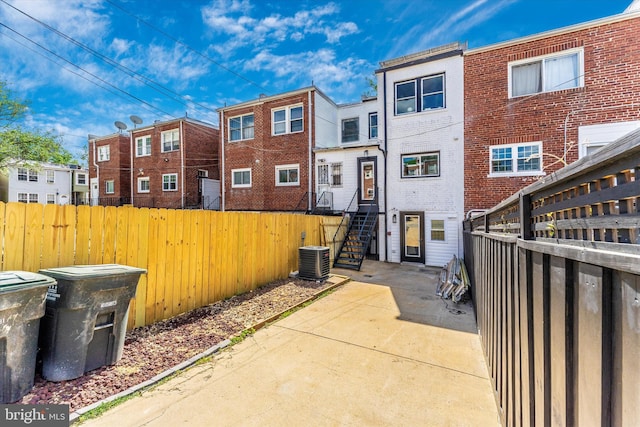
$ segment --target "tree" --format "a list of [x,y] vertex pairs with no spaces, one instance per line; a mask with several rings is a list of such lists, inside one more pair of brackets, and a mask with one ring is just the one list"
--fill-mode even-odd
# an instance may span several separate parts
[[59,164],[67,164],[73,162],[73,156],[61,145],[60,138],[51,131],[29,130],[17,124],[24,116],[28,107],[25,102],[14,98],[13,94],[4,81],[0,81],[0,170],[4,170],[8,167],[33,162],[47,162]]
[[374,72],[373,77],[367,76],[366,78],[366,82],[369,88],[367,91],[362,94],[362,97],[365,98],[373,97],[377,96],[377,76]]

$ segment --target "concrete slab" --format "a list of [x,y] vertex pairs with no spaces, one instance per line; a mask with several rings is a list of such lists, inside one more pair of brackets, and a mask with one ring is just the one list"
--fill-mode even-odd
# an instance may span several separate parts
[[375,284],[352,281],[325,298],[258,332],[243,342],[217,355],[213,361],[193,368],[164,384],[118,406],[97,419],[82,425],[97,426],[235,425],[358,425],[499,426],[496,406],[477,334],[471,305],[448,306],[435,296],[435,285],[438,275],[433,271],[411,266],[385,265],[366,262],[359,275],[371,274],[364,279],[383,280],[389,269],[396,272],[386,281]]

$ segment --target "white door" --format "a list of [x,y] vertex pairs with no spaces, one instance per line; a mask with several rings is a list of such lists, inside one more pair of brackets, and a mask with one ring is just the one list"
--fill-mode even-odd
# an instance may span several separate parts
[[98,205],[99,199],[99,186],[98,179],[96,178],[91,178],[90,181],[90,205],[93,206]]

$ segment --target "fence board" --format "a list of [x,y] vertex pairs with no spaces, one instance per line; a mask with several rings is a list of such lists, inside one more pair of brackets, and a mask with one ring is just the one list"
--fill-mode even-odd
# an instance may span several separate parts
[[[22,267],[20,268],[28,271],[35,271],[39,270],[41,262],[41,247],[42,229],[41,227],[43,215],[43,205],[30,203],[26,205],[25,214],[26,215],[25,222],[26,222],[25,233],[24,261]],[[26,256],[26,254],[31,254],[31,256]]]

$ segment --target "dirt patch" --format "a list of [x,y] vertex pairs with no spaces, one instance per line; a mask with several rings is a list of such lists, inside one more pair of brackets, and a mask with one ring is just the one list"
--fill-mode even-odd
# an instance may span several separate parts
[[126,334],[122,359],[115,365],[99,368],[73,380],[58,382],[49,382],[37,375],[33,389],[17,403],[28,404],[69,404],[72,412],[137,385],[183,362],[217,344],[308,299],[320,291],[329,287],[332,283],[287,279],[263,286],[256,290],[147,326],[133,329]]

